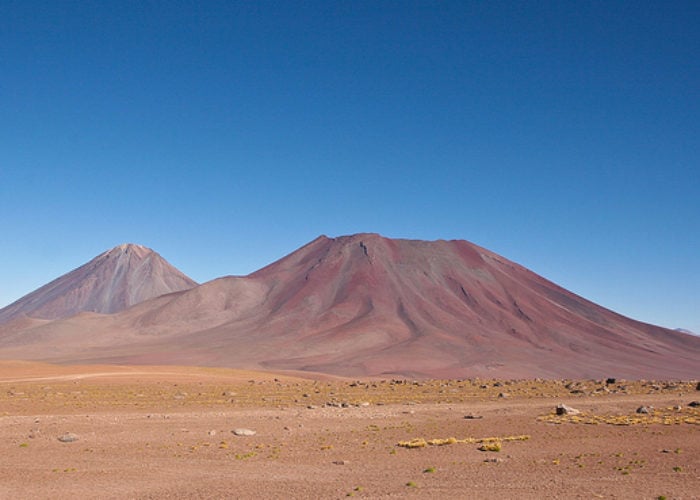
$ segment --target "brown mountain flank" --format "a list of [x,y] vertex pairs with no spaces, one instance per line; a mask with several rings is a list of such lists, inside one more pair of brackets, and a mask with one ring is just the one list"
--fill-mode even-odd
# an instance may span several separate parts
[[136,244],[122,244],[96,257],[86,264],[60,277],[0,310],[0,325],[24,316],[41,319],[56,319],[68,317],[80,312],[115,313],[143,301],[161,295],[194,287],[196,283],[171,265],[151,249]]
[[77,317],[5,333],[0,327],[0,357],[74,362],[136,364],[187,364],[275,370],[300,370],[348,376],[406,376],[419,378],[506,377],[587,378],[616,377],[639,378],[697,378],[700,338],[631,320],[577,296],[505,258],[465,241],[437,241],[391,240],[373,233],[334,238],[320,237],[287,256],[247,277],[224,277],[181,292],[155,298],[108,317]]

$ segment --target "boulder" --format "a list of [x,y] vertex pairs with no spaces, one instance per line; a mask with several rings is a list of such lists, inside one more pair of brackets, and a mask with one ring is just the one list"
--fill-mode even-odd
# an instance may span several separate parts
[[559,404],[556,408],[556,414],[559,415],[577,415],[581,413],[580,410],[574,408],[564,404]]

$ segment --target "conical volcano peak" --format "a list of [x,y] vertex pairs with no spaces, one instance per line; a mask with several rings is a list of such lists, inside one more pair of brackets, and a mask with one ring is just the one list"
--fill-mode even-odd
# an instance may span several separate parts
[[150,254],[158,254],[150,248],[146,247],[142,245],[131,243],[124,243],[119,245],[118,245],[107,251],[102,254],[107,256],[124,255],[124,254],[131,255],[135,255],[142,258]]
[[22,315],[43,319],[56,319],[66,317],[84,311],[103,313],[114,313],[145,300],[169,293],[189,289],[198,284],[172,266],[156,252],[144,246],[130,243],[124,243],[104,252],[82,266],[60,277],[0,310],[0,324]]
[[153,250],[142,245],[131,243],[124,243],[115,247],[113,250],[128,251],[144,251],[153,252]]

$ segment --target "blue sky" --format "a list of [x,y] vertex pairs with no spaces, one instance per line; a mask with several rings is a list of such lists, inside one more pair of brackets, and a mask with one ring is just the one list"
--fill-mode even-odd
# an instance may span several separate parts
[[129,241],[149,246],[198,281],[255,271],[318,236],[377,231],[385,236],[424,239],[466,239],[497,252],[583,296],[636,319],[700,332],[700,81],[700,2],[368,2],[18,1],[0,1],[0,307],[118,244]]

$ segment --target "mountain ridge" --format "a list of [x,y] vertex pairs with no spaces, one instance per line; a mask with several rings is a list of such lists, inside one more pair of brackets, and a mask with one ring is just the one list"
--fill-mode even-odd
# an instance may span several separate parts
[[[246,276],[221,277],[196,287],[149,300],[105,318],[77,318],[68,323],[53,322],[34,326],[23,332],[4,335],[0,328],[0,357],[23,353],[35,359],[80,362],[143,364],[192,364],[278,370],[300,370],[346,376],[406,376],[422,378],[498,377],[593,378],[612,376],[624,378],[697,377],[697,361],[700,357],[700,338],[635,321],[589,301],[495,253],[464,240],[427,241],[384,238],[378,234],[362,233],[334,238],[320,236],[278,260]],[[59,334],[64,348],[58,357],[46,346],[46,339]],[[81,328],[92,333],[88,347]]]

